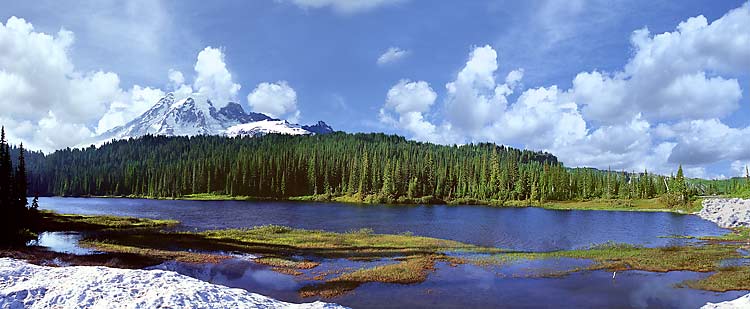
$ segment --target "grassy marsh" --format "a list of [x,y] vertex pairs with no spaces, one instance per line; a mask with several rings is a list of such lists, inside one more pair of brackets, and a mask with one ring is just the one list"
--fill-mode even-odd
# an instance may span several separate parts
[[90,230],[113,229],[144,228],[161,228],[175,226],[180,222],[173,220],[162,220],[116,216],[60,214],[50,211],[40,211],[41,219],[38,229],[44,231],[79,231]]
[[[626,270],[639,270],[657,272],[680,270],[713,273],[703,279],[681,283],[686,287],[715,291],[739,290],[750,289],[750,266],[721,267],[722,260],[742,258],[738,251],[750,237],[750,228],[739,228],[723,236],[699,238],[704,242],[684,246],[649,248],[623,244],[605,244],[577,250],[533,253],[529,252],[509,252],[501,249],[476,246],[455,241],[410,235],[377,234],[368,229],[339,233],[316,230],[307,230],[271,225],[247,229],[214,230],[201,232],[180,232],[159,230],[179,223],[171,220],[156,220],[107,216],[62,215],[45,211],[44,226],[49,230],[99,230],[104,231],[81,241],[81,245],[105,252],[116,259],[121,258],[138,261],[137,265],[174,260],[190,263],[216,263],[232,257],[220,252],[240,252],[264,255],[256,263],[269,266],[275,271],[296,276],[303,275],[302,271],[315,268],[329,258],[343,258],[359,260],[389,259],[395,263],[344,271],[331,279],[317,278],[318,283],[303,287],[299,292],[303,297],[314,296],[333,297],[347,293],[368,282],[411,284],[425,281],[439,260],[453,265],[468,262],[479,265],[500,265],[514,261],[565,258],[590,260],[593,264],[548,276],[563,276],[574,271],[599,270],[619,271]],[[481,258],[455,258],[447,256],[448,252],[483,253]],[[83,261],[83,263],[113,263],[111,259],[106,261]],[[650,202],[642,205],[654,205]]]

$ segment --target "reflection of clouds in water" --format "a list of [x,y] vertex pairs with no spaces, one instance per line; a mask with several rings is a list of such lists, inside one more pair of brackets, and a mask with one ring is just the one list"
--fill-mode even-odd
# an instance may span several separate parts
[[495,286],[497,278],[495,274],[486,270],[482,268],[470,265],[460,265],[462,272],[461,276],[453,277],[455,279],[461,278],[462,279],[469,279],[467,280],[462,280],[462,284],[470,283],[473,284],[473,288],[486,291],[491,289]]
[[218,264],[189,264],[171,261],[160,264],[148,269],[156,269],[173,271],[194,278],[216,284],[239,288],[247,289],[252,291],[256,287],[261,287],[274,290],[296,290],[299,285],[292,276],[274,272],[251,262],[244,260],[233,259],[221,262]]
[[259,284],[263,285],[276,290],[289,290],[296,289],[299,285],[293,278],[293,276],[280,274],[269,270],[254,270],[256,271],[246,272],[244,278],[250,278]]
[[[639,271],[629,271],[624,273],[629,277],[639,277],[637,278],[627,278],[638,283],[630,286],[635,287],[629,295],[630,305],[635,308],[658,307],[684,307],[688,304],[700,304],[704,303],[709,299],[715,301],[717,296],[720,299],[732,299],[734,292],[722,293],[718,293],[695,290],[687,288],[680,288],[674,287],[674,284],[688,280],[693,280],[708,276],[705,274],[701,274],[685,271],[675,271],[664,273],[651,273]],[[618,279],[622,277],[618,272]],[[672,284],[666,284],[666,282],[672,282]],[[710,298],[709,295],[714,296]]]
[[72,232],[44,232],[39,234],[38,238],[29,242],[29,245],[35,245],[49,248],[51,251],[56,252],[83,255],[88,255],[96,253],[96,251],[91,249],[78,246],[78,243],[82,237],[81,234]]
[[661,282],[653,281],[647,281],[641,283],[630,295],[631,305],[636,308],[661,307],[671,304],[680,303],[680,299],[685,296],[680,293],[675,293],[675,289],[665,285]]

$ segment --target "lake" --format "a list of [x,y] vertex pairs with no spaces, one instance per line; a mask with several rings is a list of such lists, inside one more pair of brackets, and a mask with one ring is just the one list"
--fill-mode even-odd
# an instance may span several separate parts
[[[656,212],[566,211],[533,208],[500,208],[480,206],[405,206],[294,202],[190,201],[90,198],[40,198],[40,208],[64,213],[117,215],[180,220],[178,229],[195,230],[230,228],[245,228],[268,224],[342,232],[368,227],[379,233],[396,233],[411,232],[417,235],[449,239],[479,245],[529,251],[543,251],[581,248],[610,241],[650,246],[678,245],[691,240],[665,237],[671,235],[703,236],[725,234],[726,230],[696,216]],[[508,264],[482,267],[468,264],[453,266],[440,262],[424,283],[410,285],[366,283],[350,294],[327,300],[356,308],[393,308],[416,307],[442,308],[543,307],[568,308],[636,307],[683,308],[699,307],[707,302],[717,302],[736,298],[748,292],[717,293],[674,287],[682,281],[703,278],[709,274],[681,271],[658,273],[638,271],[618,272],[616,278],[608,271],[585,271],[558,278],[541,278],[534,273],[552,270],[564,270],[587,265],[587,260],[555,259],[539,261],[520,261]],[[238,258],[215,264],[189,264],[169,262],[152,268],[171,270],[209,282],[245,289],[286,301],[309,302],[315,298],[300,298],[297,289],[314,282],[308,279],[327,269],[306,270],[306,276],[297,277],[273,272],[269,267],[253,263],[251,258]],[[47,244],[72,252],[77,249],[69,243],[75,240],[75,235],[55,233],[44,236]],[[366,264],[342,259],[327,259],[321,267],[358,268]]]
[[479,245],[526,251],[547,251],[580,248],[609,241],[651,246],[675,245],[685,243],[686,239],[666,238],[671,235],[700,236],[713,236],[725,234],[727,230],[720,228],[715,224],[695,216],[660,212],[633,212],[613,211],[549,210],[538,208],[502,208],[483,206],[451,206],[441,205],[419,206],[385,205],[359,205],[335,203],[240,201],[200,201],[100,198],[53,198],[40,198],[40,208],[65,213],[129,216],[157,219],[173,219],[181,222],[181,229],[192,230],[243,228],[272,224],[308,229],[317,229],[342,232],[364,228],[371,228],[377,233],[395,234],[409,232],[419,235],[452,240]]

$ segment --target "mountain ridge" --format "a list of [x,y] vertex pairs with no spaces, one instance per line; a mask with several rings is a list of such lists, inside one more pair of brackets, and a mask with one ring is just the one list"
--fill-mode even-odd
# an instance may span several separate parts
[[287,121],[273,118],[262,113],[246,112],[240,104],[235,102],[228,102],[225,106],[217,108],[209,98],[204,101],[197,100],[190,96],[177,100],[174,94],[170,92],[156,102],[153,106],[137,117],[122,125],[113,128],[93,138],[85,144],[99,145],[112,140],[133,138],[148,135],[181,136],[210,135],[245,136],[259,136],[267,134],[286,134],[293,135],[326,134],[334,132],[333,128],[321,120],[313,125],[304,125],[292,124]]

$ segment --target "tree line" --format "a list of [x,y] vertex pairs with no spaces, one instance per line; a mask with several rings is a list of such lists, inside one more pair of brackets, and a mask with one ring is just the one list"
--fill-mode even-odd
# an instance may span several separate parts
[[[327,135],[293,136],[272,134],[261,137],[238,137],[206,136],[184,137],[146,136],[139,138],[109,142],[98,148],[63,149],[47,155],[34,151],[27,155],[30,191],[43,195],[78,196],[132,196],[162,198],[178,198],[194,194],[213,194],[267,198],[283,198],[303,196],[339,197],[348,196],[353,200],[387,202],[440,202],[471,203],[481,201],[552,201],[603,198],[652,198],[666,193],[673,178],[644,172],[604,171],[585,168],[567,168],[549,153],[517,149],[488,143],[449,146],[411,141],[399,136],[380,134],[350,134],[339,132]],[[691,195],[690,186],[685,184],[684,195]]]

